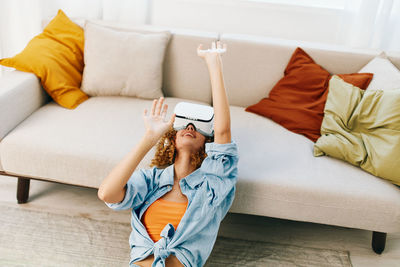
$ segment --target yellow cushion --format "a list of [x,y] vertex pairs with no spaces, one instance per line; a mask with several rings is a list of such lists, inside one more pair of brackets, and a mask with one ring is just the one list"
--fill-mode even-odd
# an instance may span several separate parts
[[89,97],[80,89],[84,64],[83,59],[84,37],[84,32],[82,28],[73,22],[66,16],[62,10],[59,10],[57,15],[46,27],[43,32],[32,39],[22,52],[11,58],[0,59],[0,64],[5,66],[14,68],[21,71],[33,73],[40,78],[43,87],[56,103],[66,108],[73,109]]

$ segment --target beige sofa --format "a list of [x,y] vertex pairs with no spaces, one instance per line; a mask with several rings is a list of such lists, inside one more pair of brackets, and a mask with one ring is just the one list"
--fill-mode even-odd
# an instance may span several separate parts
[[[240,154],[238,183],[236,196],[230,212],[250,214],[369,230],[373,232],[372,246],[375,252],[380,253],[384,250],[386,233],[400,232],[400,188],[345,162],[328,157],[313,157],[313,142],[303,136],[291,132],[269,119],[244,111],[245,107],[255,103],[267,95],[272,87],[283,75],[283,71],[294,49],[299,46],[306,50],[315,60],[331,73],[356,73],[380,51],[363,51],[316,44],[294,42],[260,37],[208,32],[197,32],[175,29],[167,29],[173,33],[167,49],[163,69],[163,90],[168,104],[172,107],[181,100],[211,104],[211,89],[206,65],[195,53],[198,43],[208,44],[219,39],[228,44],[228,53],[223,56],[225,80],[231,109],[233,139],[237,142]],[[53,102],[41,87],[38,79],[32,74],[14,71],[0,79],[0,174],[18,177],[18,203],[26,203],[29,192],[29,178],[96,188],[111,170],[137,142],[144,132],[141,115],[144,108],[150,106],[151,100],[115,96],[109,97],[92,97],[73,110],[66,109]],[[140,164],[140,168],[147,167],[152,156],[151,152]],[[400,56],[389,55],[390,60],[400,68]],[[146,30],[160,30],[149,26],[142,26]]]

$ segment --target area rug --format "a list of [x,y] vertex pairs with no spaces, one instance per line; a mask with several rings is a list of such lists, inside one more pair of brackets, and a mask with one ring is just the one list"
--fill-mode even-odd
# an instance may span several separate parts
[[[129,250],[128,239],[130,231],[130,224],[114,223],[104,221],[99,221],[81,217],[34,211],[23,208],[17,208],[5,206],[0,206],[0,266],[128,266],[129,258]],[[251,266],[351,266],[348,252],[332,250],[310,248],[264,242],[218,237],[212,253],[207,262],[205,267]]]

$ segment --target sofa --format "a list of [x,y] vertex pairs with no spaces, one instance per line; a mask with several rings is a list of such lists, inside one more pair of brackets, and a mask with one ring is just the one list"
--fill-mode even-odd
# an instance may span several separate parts
[[[384,250],[387,233],[400,232],[400,188],[393,184],[346,162],[328,156],[313,157],[313,142],[301,135],[291,132],[268,118],[244,111],[246,107],[267,96],[272,87],[279,81],[294,49],[300,46],[330,73],[349,73],[356,72],[380,52],[373,50],[359,50],[338,46],[276,39],[272,38],[224,33],[193,31],[182,29],[168,29],[146,25],[131,26],[122,24],[97,21],[97,23],[125,29],[130,28],[149,31],[169,30],[171,34],[163,63],[162,88],[166,103],[171,107],[168,116],[177,102],[184,101],[212,105],[211,89],[207,67],[195,52],[198,44],[209,44],[213,41],[220,40],[228,45],[228,51],[223,57],[225,83],[230,104],[232,137],[238,145],[239,151],[238,179],[236,195],[230,212],[248,214],[368,230],[372,232],[372,249],[379,254]],[[0,80],[0,175],[18,177],[17,197],[18,203],[27,203],[30,179],[96,188],[112,169],[131,149],[144,133],[142,118],[143,109],[151,106],[152,100],[132,97],[116,96],[101,96],[91,97],[74,109],[66,109],[55,103],[43,89],[39,79],[33,74],[15,70],[6,74]],[[138,168],[147,168],[154,153],[154,148],[140,164]],[[390,60],[400,69],[400,55],[389,55]]]

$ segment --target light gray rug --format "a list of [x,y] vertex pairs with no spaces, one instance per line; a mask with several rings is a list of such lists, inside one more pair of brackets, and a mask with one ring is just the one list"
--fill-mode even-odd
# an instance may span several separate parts
[[[33,211],[23,208],[4,207],[0,205],[0,266],[128,266],[129,258],[129,250],[128,239],[130,231],[130,224],[115,223],[94,220],[81,217],[77,217]],[[301,247],[271,243],[250,241],[219,237],[218,238],[206,267],[250,266],[351,266],[348,252]]]

